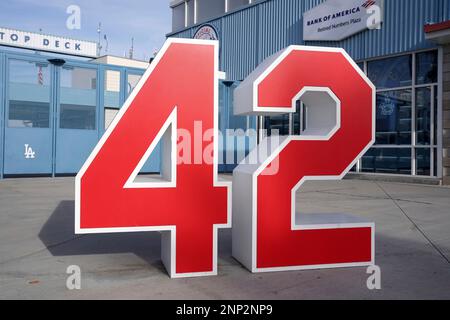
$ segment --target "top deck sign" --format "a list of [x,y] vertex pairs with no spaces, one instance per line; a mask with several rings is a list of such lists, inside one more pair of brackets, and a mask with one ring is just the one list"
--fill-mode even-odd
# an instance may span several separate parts
[[88,41],[79,40],[68,38],[24,31],[5,28],[0,27],[0,45],[11,46],[21,48],[38,50],[58,53],[92,58],[97,57],[97,43]]

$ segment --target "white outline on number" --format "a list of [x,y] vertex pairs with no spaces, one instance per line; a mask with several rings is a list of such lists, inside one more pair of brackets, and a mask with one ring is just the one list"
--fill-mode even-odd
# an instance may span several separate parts
[[[266,268],[257,268],[256,256],[257,252],[257,178],[260,174],[281,152],[291,141],[304,141],[308,140],[327,141],[336,133],[337,128],[333,129],[327,137],[315,136],[288,136],[251,174],[251,194],[246,194],[251,200],[251,227],[243,226],[244,230],[251,229],[251,262],[246,258],[248,254],[247,249],[236,250],[236,258],[254,273],[263,272],[288,271],[326,268],[353,267],[375,265],[375,224],[370,222],[364,223],[321,224],[310,227],[295,224],[295,194],[305,181],[318,181],[341,180],[371,147],[375,141],[376,119],[376,88],[351,58],[344,49],[338,48],[299,46],[293,45],[269,57],[248,76],[235,91],[235,114],[243,114],[262,115],[291,113],[296,111],[296,99],[307,86],[294,96],[291,107],[287,108],[267,107],[258,107],[258,86],[292,51],[330,52],[342,54],[354,69],[372,90],[372,139],[363,150],[340,176],[304,176],[291,191],[291,230],[309,230],[355,228],[371,228],[371,260],[366,262],[293,266]],[[237,167],[233,174],[241,175]],[[237,237],[233,234],[233,240],[238,241]],[[245,238],[242,234],[239,238]],[[257,148],[253,151],[258,152]],[[248,223],[248,220],[242,219]]]
[[[219,53],[219,42],[216,40],[205,40],[172,38],[168,38],[161,49],[140,80],[135,89],[128,98],[78,173],[75,180],[75,234],[107,233],[139,232],[152,231],[167,231],[168,233],[163,232],[162,239],[162,244],[165,238],[170,242],[170,246],[162,249],[161,254],[165,266],[171,278],[191,277],[217,275],[217,256],[218,228],[231,228],[232,222],[231,209],[232,205],[231,190],[231,182],[225,181],[219,181],[218,174],[218,79],[224,77],[224,72],[219,72],[219,65],[218,61]],[[113,228],[80,228],[80,212],[81,180],[84,174],[103,146],[146,82],[168,49],[173,44],[186,44],[214,46],[214,116],[214,136],[213,187],[227,187],[227,224],[213,224],[213,270],[209,272],[180,273],[176,273],[176,226],[123,227]],[[161,187],[161,182],[154,182],[154,186],[149,183],[145,183],[145,188],[154,187],[156,188]],[[155,140],[159,141],[164,133],[164,130],[160,130]],[[172,144],[176,141],[176,135],[172,135]],[[173,120],[169,117],[163,127]],[[172,158],[175,163],[176,167],[176,158]],[[172,171],[173,175],[177,171]],[[169,233],[171,237],[166,237]],[[123,188],[131,186],[128,185]]]

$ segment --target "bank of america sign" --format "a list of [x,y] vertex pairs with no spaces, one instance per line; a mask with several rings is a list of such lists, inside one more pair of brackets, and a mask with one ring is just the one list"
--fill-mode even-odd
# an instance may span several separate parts
[[303,14],[303,39],[306,41],[316,40],[323,41],[339,41],[358,33],[367,29],[378,29],[382,25],[384,0],[329,0]]

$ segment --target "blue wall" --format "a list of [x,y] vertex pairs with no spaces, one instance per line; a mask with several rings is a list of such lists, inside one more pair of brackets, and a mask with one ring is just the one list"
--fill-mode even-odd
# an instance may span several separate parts
[[[97,90],[69,89],[59,86],[61,67],[51,66],[48,74],[49,84],[40,88],[35,85],[9,82],[9,66],[8,61],[11,59],[50,65],[47,60],[55,56],[40,54],[29,54],[11,50],[0,51],[0,179],[6,174],[10,175],[23,174],[44,174],[48,175],[65,174],[75,174],[79,169],[105,131],[104,124],[104,106],[111,95],[104,95],[104,76],[105,70],[114,70],[120,72],[121,90],[118,94],[117,109],[124,103],[128,93],[127,74],[143,74],[145,70],[93,63],[86,61],[66,59],[66,66],[88,68],[96,74],[96,84]],[[7,123],[9,102],[14,100],[40,102],[45,102],[49,104],[49,128],[28,128],[8,127]],[[79,105],[95,105],[95,128],[74,129],[60,128],[59,122],[61,109],[60,104],[69,102]],[[150,172],[158,172],[160,168],[159,148],[146,167]],[[24,144],[32,146],[37,156],[32,160],[24,157]]]
[[[385,0],[384,21],[381,30],[368,30],[339,42],[304,42],[302,38],[303,34],[303,23],[302,14],[325,0],[265,0],[207,22],[215,27],[219,35],[221,46],[221,70],[227,72],[227,80],[242,80],[265,58],[291,44],[299,44],[343,47],[356,60],[361,60],[369,58],[434,47],[435,45],[425,40],[423,26],[428,23],[435,23],[450,19],[450,0]],[[187,29],[167,35],[174,37],[191,38],[199,26]]]

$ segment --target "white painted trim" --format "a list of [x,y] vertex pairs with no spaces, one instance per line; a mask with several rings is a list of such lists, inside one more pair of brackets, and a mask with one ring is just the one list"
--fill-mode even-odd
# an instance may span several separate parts
[[184,2],[185,10],[185,15],[184,19],[185,19],[184,23],[184,27],[186,28],[188,27],[189,15],[188,9],[189,11],[188,2],[186,1]]
[[[177,167],[176,163],[177,151],[177,107],[175,107],[156,136],[134,170],[129,177],[123,187],[124,189],[157,188],[176,188]],[[169,173],[170,171],[170,177],[163,176],[163,179],[168,179],[168,181],[154,182],[134,182],[140,171],[158,144],[163,138],[167,131],[170,136],[170,155],[164,154],[164,149],[162,156],[162,166],[165,166],[165,161],[169,160],[170,166]]]
[[[168,38],[161,49],[140,80],[136,87],[127,99],[110,125],[81,168],[75,179],[75,234],[107,233],[139,232],[152,231],[170,231],[170,244],[165,247],[171,252],[166,256],[170,256],[169,265],[165,265],[170,277],[175,278],[217,275],[217,255],[218,251],[217,238],[219,228],[230,228],[232,224],[231,207],[231,182],[218,180],[218,93],[219,69],[219,43],[215,40],[207,40],[172,38]],[[191,44],[213,46],[214,50],[214,122],[213,186],[218,187],[227,187],[227,223],[213,225],[213,270],[209,272],[183,273],[177,273],[175,268],[176,264],[176,226],[155,226],[112,228],[81,228],[80,223],[81,179],[111,134],[157,66],[168,49],[173,44]],[[159,133],[164,133],[164,127],[170,122],[173,126],[172,130],[175,129],[176,117],[176,106],[171,115],[174,118],[169,117],[165,124]]]
[[198,9],[198,5],[197,0],[191,0],[194,1],[194,15],[193,17],[194,21],[193,21],[195,26],[196,23],[197,25],[198,20],[197,22],[198,13],[197,15],[198,11],[197,13]]

